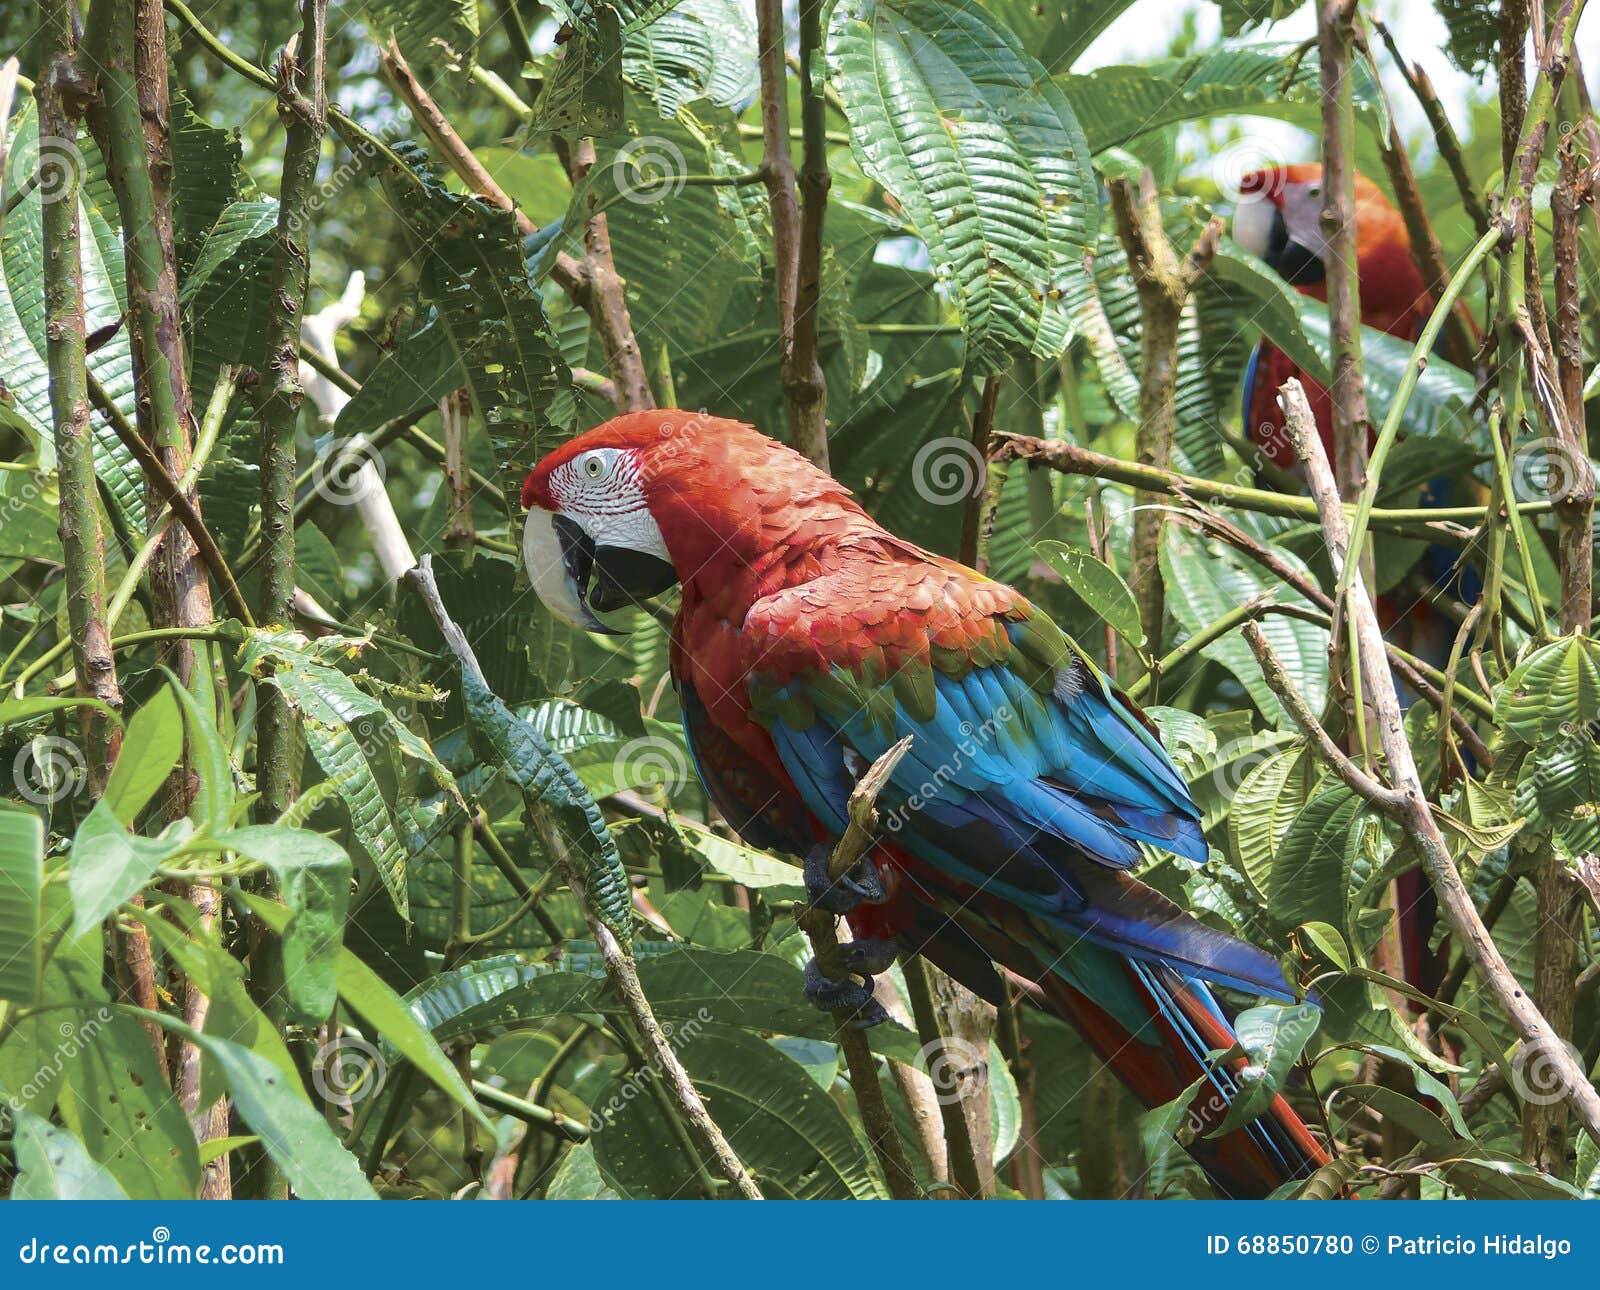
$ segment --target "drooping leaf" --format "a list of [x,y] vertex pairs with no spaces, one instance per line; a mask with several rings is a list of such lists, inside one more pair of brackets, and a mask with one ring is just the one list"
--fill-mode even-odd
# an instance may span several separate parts
[[622,57],[624,74],[628,81],[650,97],[664,117],[674,116],[679,109],[702,98],[729,109],[745,105],[758,91],[756,32],[753,10],[735,0],[682,0],[666,14],[626,35]]
[[576,136],[606,136],[614,133],[621,121],[623,57],[621,18],[615,6],[602,0],[583,0],[563,29],[565,38],[551,66],[538,101],[538,126],[540,133]]
[[557,434],[571,428],[574,412],[569,371],[561,359],[537,290],[530,280],[514,216],[471,196],[453,193],[434,181],[423,166],[421,177],[389,177],[393,205],[405,220],[421,264],[421,292],[435,307],[472,395],[474,410],[487,427],[504,493],[515,498],[523,471],[557,443]]
[[190,840],[195,830],[188,819],[174,821],[154,839],[132,833],[118,820],[105,800],[96,803],[77,830],[71,854],[68,880],[74,903],[73,936],[81,936],[144,887],[157,868]]
[[127,1194],[112,1175],[89,1155],[81,1142],[65,1130],[24,1109],[15,1110],[14,1148],[19,1173],[9,1192],[12,1200],[127,1200]]
[[1136,647],[1144,643],[1137,603],[1125,580],[1113,569],[1087,552],[1056,542],[1041,542],[1034,547],[1038,554],[1093,611]]
[[1496,693],[1496,719],[1511,734],[1527,743],[1536,744],[1577,733],[1576,727],[1600,717],[1600,645],[1588,636],[1565,636],[1532,652],[1520,662]]
[[35,1001],[39,991],[42,949],[41,939],[44,823],[37,813],[8,806],[0,810],[0,998],[26,1004]]
[[970,0],[846,0],[834,9],[827,41],[829,62],[850,124],[853,150],[862,169],[893,196],[927,247],[936,273],[960,309],[972,369],[989,372],[1006,366],[1008,348],[1019,346],[1045,358],[1059,355],[1072,327],[1061,293],[1083,271],[1084,254],[1094,247],[1099,220],[1098,192],[1083,135],[1067,99],[1012,34]]
[[256,1134],[299,1198],[311,1200],[359,1200],[377,1198],[356,1160],[341,1144],[321,1114],[313,1108],[298,1085],[273,1063],[244,1047],[227,1040],[205,1034],[198,1038],[207,1055],[221,1065],[239,1115]]
[[122,748],[105,785],[102,800],[116,820],[131,827],[139,813],[159,788],[182,755],[183,727],[177,703],[170,689],[164,686],[128,720]]

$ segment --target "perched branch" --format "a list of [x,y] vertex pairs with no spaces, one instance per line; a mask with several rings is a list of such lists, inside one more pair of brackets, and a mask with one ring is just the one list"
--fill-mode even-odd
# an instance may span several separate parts
[[[1407,737],[1395,684],[1385,662],[1382,633],[1364,578],[1357,577],[1349,586],[1349,622],[1368,682],[1375,723],[1394,788],[1373,791],[1347,779],[1353,789],[1401,826],[1419,853],[1452,934],[1526,1045],[1536,1048],[1592,1139],[1600,1144],[1600,1094],[1557,1038],[1547,1020],[1514,977],[1484,924],[1455,865],[1425,796]],[[1350,557],[1348,520],[1300,382],[1290,379],[1280,396],[1288,430],[1320,510],[1323,532],[1335,572],[1340,573]]]
[[[719,1170],[745,1199],[763,1199],[754,1181],[707,1110],[674,1049],[666,1039],[639,982],[637,966],[609,928],[594,913],[586,897],[585,886],[570,857],[563,838],[546,811],[535,808],[531,816],[547,855],[578,901],[591,935],[600,951],[607,976],[642,1039],[650,1059],[671,1098],[711,1154]],[[471,646],[443,604],[431,566],[431,556],[426,556],[404,579],[422,599],[462,669],[483,676]]]
[[[1316,506],[1312,499],[1230,484],[1160,469],[1099,453],[1062,440],[1044,440],[997,430],[991,459],[997,461],[1019,460],[1076,475],[1097,478],[1197,503],[1210,503],[1313,523],[1317,518]],[[1369,514],[1370,530],[1403,533],[1453,547],[1464,547],[1477,535],[1460,524],[1482,525],[1490,512],[1483,506],[1443,508],[1373,509]],[[1522,505],[1523,515],[1547,513],[1553,508],[1547,501]]]
[[[1147,168],[1141,175],[1137,197],[1126,178],[1108,180],[1112,210],[1138,294],[1141,326],[1140,411],[1135,454],[1139,464],[1163,471],[1169,467],[1176,424],[1179,328],[1188,296],[1213,259],[1224,226],[1219,216],[1213,218],[1181,261],[1169,243],[1163,227],[1159,195],[1152,172]],[[1164,514],[1148,491],[1136,492],[1129,575],[1148,649],[1160,652],[1165,605],[1159,558]]]
[[[876,1063],[863,1031],[853,1025],[854,1015],[849,1008],[835,1012],[836,1039],[846,1059],[851,1085],[866,1133],[895,1199],[915,1199],[921,1195],[880,1086]],[[847,829],[830,856],[829,875],[836,880],[856,864],[873,846],[878,832],[876,801],[897,765],[911,747],[909,736],[886,751],[858,780],[849,798]],[[797,907],[796,920],[810,942],[817,965],[830,980],[843,980],[850,975],[840,962],[840,948],[835,917],[816,906]]]

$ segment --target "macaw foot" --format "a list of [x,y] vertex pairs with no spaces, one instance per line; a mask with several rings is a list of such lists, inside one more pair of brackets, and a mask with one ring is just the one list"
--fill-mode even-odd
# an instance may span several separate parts
[[804,862],[804,880],[809,902],[814,906],[834,915],[845,915],[862,903],[880,903],[886,896],[876,867],[866,855],[836,880],[828,872],[833,850],[820,844],[811,849]]
[[888,1014],[874,996],[872,976],[866,974],[860,982],[850,976],[836,982],[824,975],[816,960],[812,959],[807,964],[804,975],[804,991],[809,1001],[818,1009],[832,1013],[851,1012],[850,1025],[856,1029],[867,1029],[888,1019]]

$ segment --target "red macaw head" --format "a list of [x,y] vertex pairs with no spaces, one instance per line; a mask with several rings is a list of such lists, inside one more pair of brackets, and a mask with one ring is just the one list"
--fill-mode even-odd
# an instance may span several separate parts
[[[1321,164],[1310,163],[1269,167],[1243,176],[1232,232],[1240,246],[1263,260],[1290,284],[1317,298],[1324,298],[1326,241],[1322,231],[1323,172]],[[1354,180],[1357,262],[1364,322],[1396,335],[1409,335],[1431,307],[1431,298],[1411,256],[1411,243],[1403,218],[1375,182],[1358,173]]]
[[1299,164],[1267,168],[1245,175],[1240,183],[1240,196],[1234,216],[1233,236],[1242,248],[1261,259],[1292,285],[1307,286],[1324,282],[1326,242],[1321,230],[1322,166],[1317,164]]
[[834,514],[845,508],[859,515],[845,490],[797,453],[742,423],[684,410],[666,409],[622,415],[581,434],[544,458],[525,479],[520,498],[528,511],[522,551],[535,592],[555,614],[588,631],[612,632],[595,614],[620,609],[690,578],[712,579],[759,562],[785,527],[774,520],[792,502],[832,501]]

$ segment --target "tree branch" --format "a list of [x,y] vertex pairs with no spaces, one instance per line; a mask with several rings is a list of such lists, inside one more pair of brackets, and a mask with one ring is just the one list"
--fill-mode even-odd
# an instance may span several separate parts
[[[643,1041],[648,1055],[671,1098],[713,1157],[719,1170],[745,1199],[763,1199],[753,1179],[708,1112],[675,1051],[667,1041],[640,984],[634,958],[624,950],[608,926],[597,917],[588,902],[583,881],[572,862],[562,838],[546,810],[535,808],[530,814],[551,863],[575,895],[592,936],[600,951],[606,974]],[[443,604],[431,566],[431,556],[426,556],[404,579],[422,599],[461,668],[483,677],[473,650]]]
[[[1482,921],[1454,863],[1425,796],[1406,734],[1395,684],[1385,662],[1382,634],[1364,578],[1351,581],[1348,602],[1350,624],[1368,683],[1377,730],[1394,788],[1375,792],[1350,786],[1401,826],[1418,851],[1452,933],[1525,1044],[1533,1046],[1559,1079],[1563,1093],[1593,1140],[1600,1144],[1600,1095],[1558,1039],[1547,1020],[1514,977]],[[1289,380],[1280,396],[1288,430],[1319,508],[1323,532],[1336,574],[1350,558],[1348,525],[1336,484],[1299,381]]]

